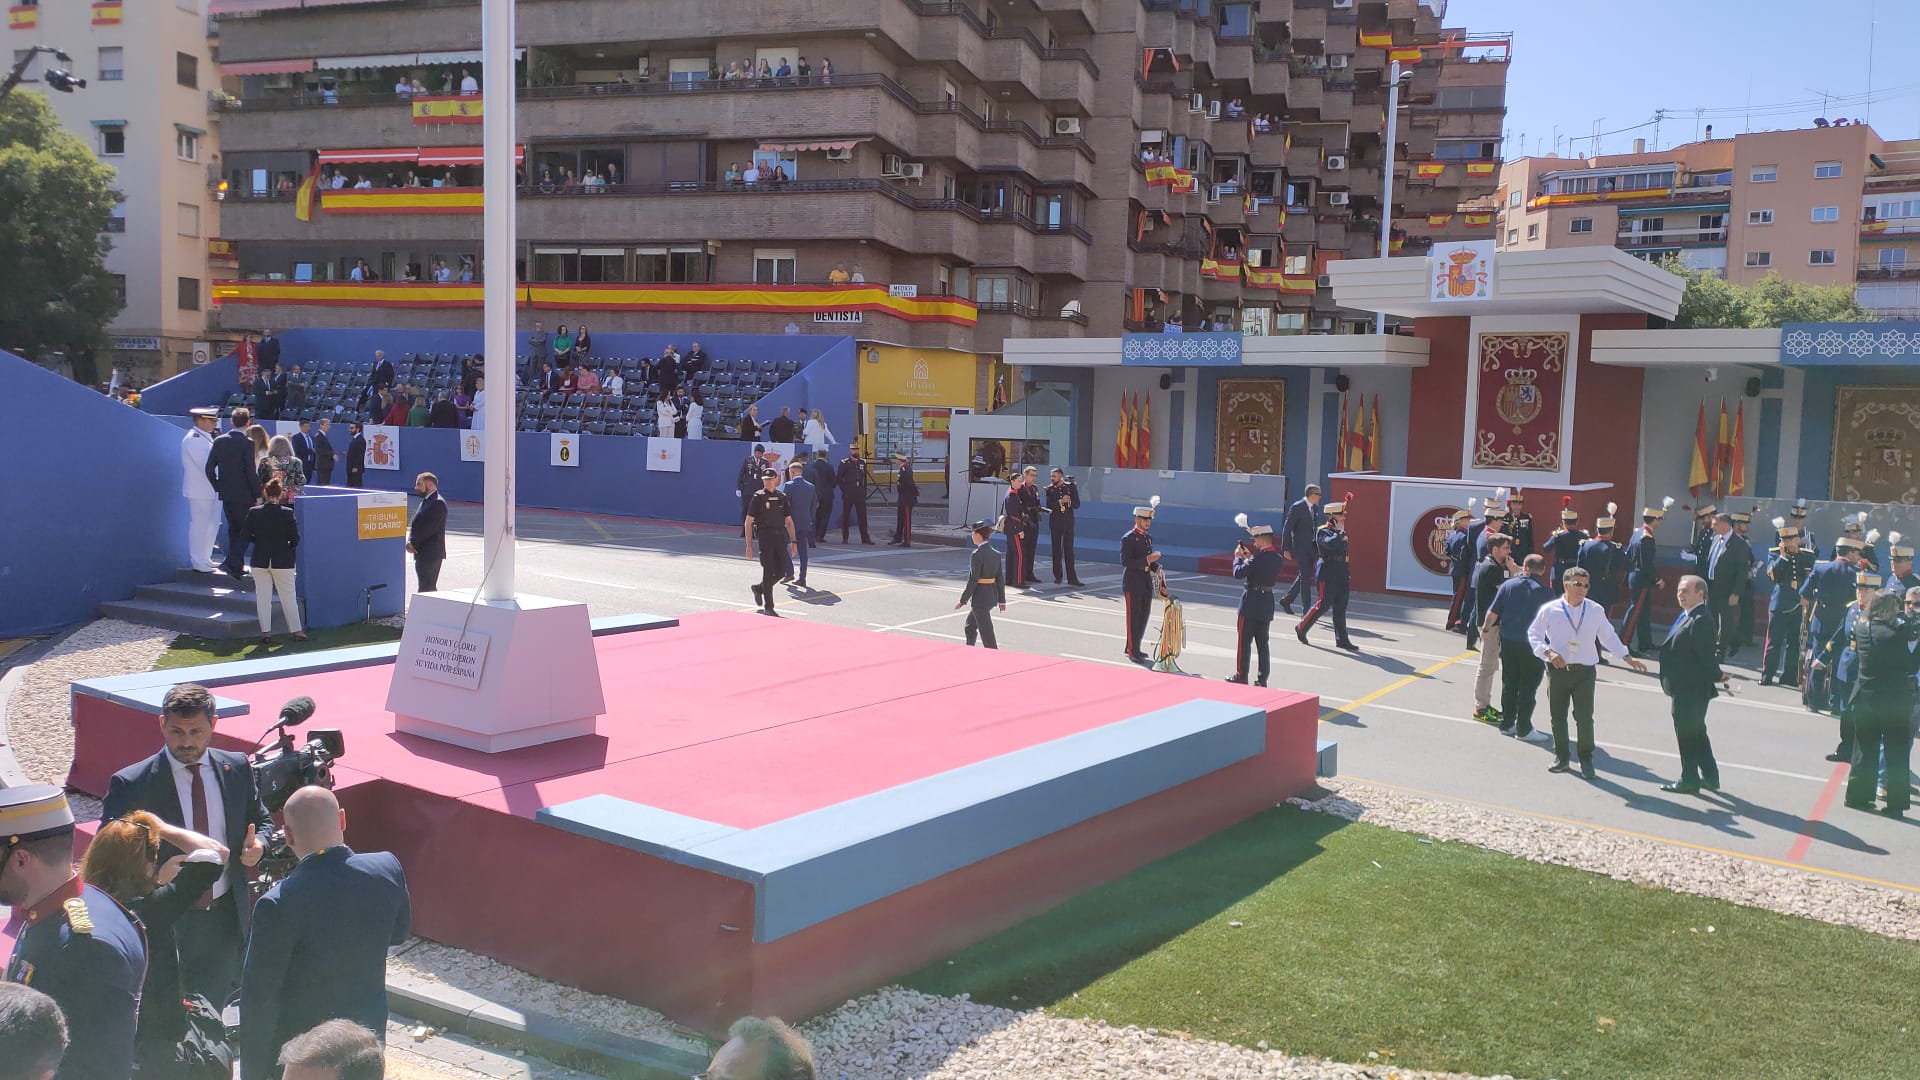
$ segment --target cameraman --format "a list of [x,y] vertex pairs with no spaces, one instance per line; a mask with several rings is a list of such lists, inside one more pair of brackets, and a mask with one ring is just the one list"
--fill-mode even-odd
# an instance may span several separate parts
[[402,869],[393,855],[383,852],[357,854],[344,843],[345,816],[331,790],[311,785],[294,791],[283,807],[287,841],[300,861],[297,867],[257,902],[242,978],[241,1009],[241,1075],[244,1080],[278,1077],[277,1063],[285,1042],[325,1021],[346,1018],[376,1033],[385,1032],[388,1015],[385,982],[387,949],[404,941],[410,932],[410,903]]
[[[172,686],[163,700],[160,726],[165,748],[147,760],[125,768],[111,778],[102,806],[102,819],[110,822],[142,809],[171,825],[211,839],[230,853],[223,875],[174,926],[171,942],[153,940],[151,948],[177,947],[182,993],[202,995],[217,1008],[227,1002],[236,986],[251,912],[245,898],[248,869],[259,861],[274,826],[256,788],[245,754],[211,748],[216,716],[213,694],[203,686],[188,683]],[[166,844],[159,855],[163,862],[183,852]]]

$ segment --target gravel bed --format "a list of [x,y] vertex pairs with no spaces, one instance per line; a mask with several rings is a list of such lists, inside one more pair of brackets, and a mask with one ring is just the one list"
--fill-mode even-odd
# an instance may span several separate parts
[[[63,785],[71,762],[73,746],[69,684],[76,680],[150,671],[175,638],[172,632],[112,619],[100,619],[74,630],[25,670],[4,718],[9,742],[20,768],[35,781]],[[82,810],[82,800],[76,799],[76,814]]]
[[1854,928],[1895,938],[1920,940],[1920,898],[1882,887],[1593,829],[1412,795],[1353,781],[1322,781],[1330,793],[1313,800],[1288,800],[1305,809],[1442,840],[1466,843],[1540,862],[1572,867],[1634,883],[1708,897]]

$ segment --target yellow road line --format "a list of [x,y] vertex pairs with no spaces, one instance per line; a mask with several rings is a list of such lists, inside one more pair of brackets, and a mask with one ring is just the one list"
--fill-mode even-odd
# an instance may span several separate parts
[[832,595],[842,597],[894,587],[903,583],[897,582],[889,582],[843,591],[833,591]]
[[1341,774],[1348,779],[1367,784],[1431,798],[1476,806],[1604,832],[1616,835],[1652,841],[1753,862],[1884,887],[1910,893],[1920,894],[1919,887],[1757,855],[1651,834],[1558,816],[1550,814],[1382,781],[1349,774]]
[[592,517],[586,517],[584,520],[598,533],[603,540],[613,540],[613,535]]
[[1321,721],[1325,722],[1328,716],[1343,714],[1358,717],[1354,711],[1395,691],[1420,680],[1429,678],[1441,670],[1476,654],[1468,651],[1438,663],[1349,702],[1345,706],[1335,707],[1322,714]]

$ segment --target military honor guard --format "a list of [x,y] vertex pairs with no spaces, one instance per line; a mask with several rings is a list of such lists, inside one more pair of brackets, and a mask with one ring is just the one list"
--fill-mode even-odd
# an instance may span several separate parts
[[1608,613],[1608,620],[1612,622],[1611,611],[1619,597],[1619,578],[1625,563],[1625,551],[1614,539],[1618,504],[1610,502],[1607,506],[1607,514],[1595,520],[1595,536],[1582,544],[1576,557],[1576,564],[1588,571],[1590,584],[1588,598]]
[[1829,552],[1829,557],[1837,556],[1842,540],[1853,540],[1854,559],[1860,558],[1860,550],[1866,546],[1863,534],[1865,529],[1866,511],[1861,511],[1844,518],[1842,524],[1842,534]]
[[868,481],[868,465],[861,455],[860,448],[856,445],[849,448],[849,455],[840,464],[836,472],[836,483],[840,493],[842,508],[842,544],[848,543],[851,526],[856,520],[862,544],[872,545],[868,526],[866,496]]
[[757,541],[762,574],[761,581],[750,588],[764,615],[774,615],[773,586],[786,574],[790,559],[797,555],[796,536],[789,498],[779,487],[779,474],[767,469],[759,478],[763,488],[750,497],[744,524],[746,535],[746,558],[753,558]]
[[1565,495],[1560,513],[1560,525],[1540,549],[1552,559],[1551,581],[1554,594],[1563,593],[1562,581],[1566,570],[1577,565],[1580,548],[1589,538],[1587,533],[1578,527],[1579,513],[1572,506],[1572,495]]
[[1656,527],[1676,500],[1670,496],[1664,498],[1660,508],[1644,507],[1642,513],[1642,527],[1627,544],[1625,555],[1627,567],[1628,605],[1621,635],[1634,655],[1644,654],[1652,649],[1651,612],[1652,598],[1660,583],[1657,569],[1658,547],[1654,534]]
[[207,477],[207,460],[213,448],[218,422],[218,409],[211,407],[191,408],[192,425],[183,436],[181,447],[183,474],[183,495],[189,504],[188,553],[189,569],[209,575],[218,569],[212,559],[221,520],[220,494]]
[[[1147,505],[1134,507],[1133,528],[1121,538],[1120,552],[1123,569],[1122,589],[1126,612],[1125,654],[1130,661],[1145,665],[1151,660],[1142,650],[1142,641],[1148,624],[1154,592],[1153,571],[1162,556],[1154,550],[1150,528],[1161,497],[1152,496]],[[1018,565],[1010,560],[1009,568]]]
[[1274,612],[1274,585],[1283,566],[1283,559],[1274,548],[1272,527],[1268,525],[1248,525],[1248,516],[1243,513],[1236,516],[1235,523],[1248,532],[1250,538],[1236,546],[1231,572],[1244,586],[1238,605],[1236,627],[1236,673],[1226,681],[1244,684],[1248,682],[1250,651],[1258,649],[1258,670],[1253,685],[1266,686],[1270,671],[1269,629]]
[[1449,630],[1460,629],[1472,617],[1468,597],[1474,561],[1467,530],[1473,519],[1472,508],[1477,500],[1469,499],[1469,508],[1456,510],[1452,516],[1452,527],[1448,533],[1445,543],[1453,594],[1445,626]]
[[988,521],[975,521],[969,529],[974,547],[969,559],[969,576],[954,610],[971,605],[971,610],[965,622],[965,641],[968,646],[974,645],[977,640],[988,649],[997,649],[997,641],[991,615],[995,607],[1004,612],[1006,607],[1005,582],[999,555],[989,543],[995,527]]
[[1283,542],[1287,555],[1295,562],[1296,573],[1287,595],[1279,600],[1279,606],[1290,615],[1294,614],[1294,601],[1299,600],[1310,606],[1314,595],[1316,570],[1318,558],[1314,539],[1322,517],[1319,508],[1322,496],[1321,488],[1309,483],[1303,496],[1289,506],[1282,526]]
[[1915,641],[1920,635],[1920,622],[1904,612],[1903,597],[1895,592],[1876,596],[1855,628],[1854,648],[1859,657],[1859,671],[1849,710],[1854,719],[1854,748],[1844,802],[1849,808],[1873,812],[1876,784],[1883,790],[1883,814],[1898,819],[1910,808],[1913,778],[1910,768],[1913,733],[1911,725],[1916,696],[1916,667],[1920,665],[1920,654],[1915,653]]
[[1788,512],[1790,523],[1801,531],[1801,549],[1818,559],[1819,546],[1814,535],[1807,525],[1809,510],[1806,497],[1797,498]]
[[1829,762],[1851,762],[1854,757],[1857,730],[1854,704],[1856,683],[1860,668],[1860,655],[1857,646],[1860,625],[1866,618],[1871,605],[1880,592],[1883,579],[1869,571],[1858,571],[1853,575],[1856,597],[1848,606],[1834,631],[1817,652],[1813,662],[1816,667],[1828,670],[1835,710],[1839,718],[1839,741],[1835,750],[1825,757]]
[[[127,1080],[134,1072],[137,1016],[147,960],[147,946],[141,925],[105,891],[83,883],[74,870],[73,836],[75,820],[63,790],[50,784],[0,788],[0,903],[10,907],[14,947],[5,969],[5,981],[23,984],[52,997],[66,1018],[70,1046],[57,1076],[62,1080]],[[0,1054],[0,1072],[11,1064]]]
[[1035,566],[1040,527],[1045,511],[1037,467],[1029,465],[1022,470],[1023,483],[1021,488],[1022,508],[1022,549],[1024,561],[1022,568],[1022,580],[1030,585],[1038,581]]
[[1507,489],[1499,488],[1483,505],[1481,518],[1470,522],[1467,528],[1468,539],[1470,550],[1476,559],[1484,557],[1484,546],[1479,543],[1481,537],[1492,522],[1495,516],[1504,514],[1504,502],[1507,496]]
[[[1753,645],[1756,626],[1754,577],[1759,568],[1757,558],[1751,558],[1746,576],[1737,586],[1740,595],[1737,628],[1734,641],[1728,644],[1728,654]],[[1752,542],[1750,536],[1752,516],[1748,513],[1735,512],[1731,515],[1733,519],[1734,532],[1747,546],[1748,554],[1752,556]]]
[[1053,579],[1055,584],[1063,583],[1063,568],[1065,583],[1077,587],[1083,584],[1077,577],[1074,559],[1074,534],[1075,512],[1081,507],[1081,497],[1075,480],[1057,466],[1051,470],[1050,483],[1045,490],[1045,502],[1047,508]]
[[1471,534],[1474,542],[1474,553],[1477,559],[1484,559],[1488,553],[1491,537],[1502,535],[1511,536],[1507,531],[1508,511],[1502,503],[1490,502],[1484,512],[1484,519],[1480,524],[1481,528]]
[[1535,551],[1535,530],[1532,515],[1524,510],[1524,491],[1516,486],[1506,500],[1509,517],[1505,530],[1513,539],[1513,550],[1522,553]]
[[1855,590],[1854,576],[1857,572],[1857,542],[1844,537],[1838,542],[1832,558],[1815,566],[1802,583],[1799,593],[1807,605],[1807,618],[1803,625],[1803,638],[1807,652],[1807,662],[1804,668],[1803,702],[1812,712],[1836,711],[1833,681],[1826,664],[1813,662],[1824,657],[1826,643],[1838,632]]
[[912,533],[912,510],[918,504],[919,488],[913,473],[910,457],[904,452],[896,451],[892,456],[897,470],[895,481],[896,509],[896,524],[894,533],[888,542],[889,546],[911,547]]
[[1802,549],[1803,537],[1799,526],[1787,524],[1787,517],[1776,517],[1772,520],[1779,544],[1769,549],[1765,573],[1770,584],[1767,631],[1764,645],[1760,685],[1799,685],[1803,634],[1812,604],[1802,599],[1801,588],[1815,567],[1813,554]]
[[1350,588],[1349,539],[1344,528],[1344,520],[1353,496],[1349,492],[1342,501],[1325,504],[1326,521],[1316,533],[1316,548],[1320,562],[1318,599],[1296,626],[1296,638],[1306,645],[1308,632],[1323,614],[1330,610],[1337,648],[1358,653],[1359,647],[1350,640],[1346,623],[1346,612]]
[[1714,536],[1712,522],[1718,511],[1716,506],[1709,504],[1695,509],[1694,532],[1687,550],[1682,553],[1682,561],[1704,576],[1704,559],[1713,542]]
[[1904,543],[1902,534],[1896,531],[1888,535],[1888,554],[1890,569],[1886,576],[1886,589],[1904,598],[1910,588],[1920,587],[1920,574],[1915,574],[1913,567],[1915,550],[1913,546]]
[[1032,583],[1024,575],[1027,562],[1024,549],[1026,535],[1024,526],[1027,504],[1022,492],[1026,480],[1021,472],[1012,472],[1009,487],[1003,501],[1000,529],[1007,538],[1005,557],[1007,561],[1005,577],[1014,588],[1028,588]]

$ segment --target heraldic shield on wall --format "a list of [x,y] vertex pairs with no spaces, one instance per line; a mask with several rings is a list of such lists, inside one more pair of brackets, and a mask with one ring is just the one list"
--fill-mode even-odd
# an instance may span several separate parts
[[1215,471],[1275,475],[1282,473],[1286,383],[1279,379],[1222,379],[1218,385],[1218,398],[1215,461]]
[[1472,462],[1475,469],[1557,472],[1562,468],[1561,424],[1571,340],[1567,332],[1535,332],[1531,333],[1484,333],[1478,339],[1479,365]]
[[1916,450],[1920,450],[1920,387],[1878,386],[1841,386],[1836,388],[1831,498],[1852,502],[1889,503],[1920,503],[1920,481],[1915,480]]

